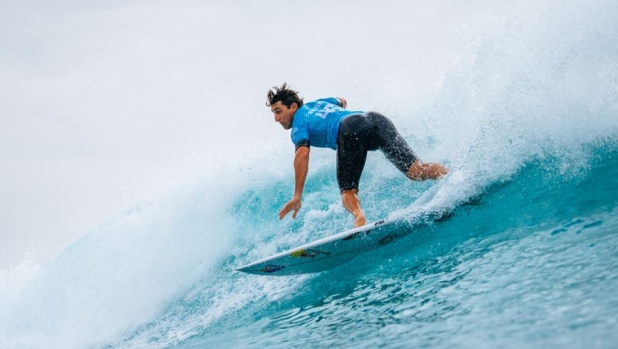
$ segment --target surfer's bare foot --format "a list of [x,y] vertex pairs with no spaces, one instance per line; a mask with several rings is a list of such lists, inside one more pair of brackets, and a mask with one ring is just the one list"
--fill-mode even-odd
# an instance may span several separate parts
[[365,225],[366,223],[366,218],[364,216],[360,216],[356,218],[355,219],[354,224],[354,228],[357,228]]
[[449,173],[448,169],[442,165],[437,163],[423,163],[417,160],[410,167],[407,174],[407,177],[413,180],[418,180],[437,179]]

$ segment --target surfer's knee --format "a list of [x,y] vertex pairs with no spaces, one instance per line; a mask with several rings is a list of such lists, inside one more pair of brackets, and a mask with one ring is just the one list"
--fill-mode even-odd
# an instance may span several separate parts
[[351,188],[349,189],[342,189],[341,191],[341,195],[349,195],[354,194],[354,195],[358,194],[358,188]]

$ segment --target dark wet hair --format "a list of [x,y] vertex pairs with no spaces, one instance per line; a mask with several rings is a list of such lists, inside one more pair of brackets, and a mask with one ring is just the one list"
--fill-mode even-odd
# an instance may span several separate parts
[[290,89],[286,82],[280,87],[274,87],[268,91],[267,96],[268,101],[265,105],[270,106],[278,102],[280,102],[289,108],[293,104],[291,103],[296,103],[299,108],[304,104],[303,99],[298,96],[298,92]]

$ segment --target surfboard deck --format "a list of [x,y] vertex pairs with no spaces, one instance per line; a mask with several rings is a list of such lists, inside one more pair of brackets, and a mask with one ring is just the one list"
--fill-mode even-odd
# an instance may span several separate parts
[[273,275],[277,276],[313,273],[329,270],[349,261],[363,251],[379,247],[388,243],[401,236],[411,232],[411,228],[403,222],[397,221],[381,220],[361,227],[342,232],[274,255],[241,267],[235,270],[243,272],[260,275]]

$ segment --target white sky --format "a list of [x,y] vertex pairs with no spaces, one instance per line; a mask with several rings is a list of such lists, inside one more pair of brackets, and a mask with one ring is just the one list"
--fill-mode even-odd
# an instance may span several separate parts
[[[266,139],[290,137],[273,120],[264,104],[267,89],[286,81],[308,99],[334,95],[347,97],[352,109],[375,109],[388,112],[420,98],[439,79],[452,59],[458,27],[494,2],[488,0],[415,2],[411,1],[112,1],[0,1],[0,222],[0,270],[20,261],[28,251],[46,260],[107,219],[136,204],[148,200],[205,171],[216,171],[218,159],[241,160],[245,148],[258,147]],[[290,156],[290,151],[272,150],[278,156]]]

